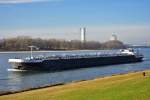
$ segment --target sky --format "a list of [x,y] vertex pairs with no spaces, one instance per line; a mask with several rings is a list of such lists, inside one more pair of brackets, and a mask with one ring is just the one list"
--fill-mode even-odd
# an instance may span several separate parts
[[150,44],[150,0],[0,0],[0,38],[4,38],[20,36],[28,36],[44,38],[66,39],[67,40],[80,40],[80,27],[86,27],[87,31],[86,37],[90,42],[91,40],[103,42],[108,40],[113,33],[117,35],[120,40],[126,43],[131,44]]

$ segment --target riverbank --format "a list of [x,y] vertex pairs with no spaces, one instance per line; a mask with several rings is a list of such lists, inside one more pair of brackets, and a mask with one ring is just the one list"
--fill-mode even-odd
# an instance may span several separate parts
[[133,72],[127,73],[129,74],[124,74],[109,76],[102,78],[98,78],[91,80],[77,82],[73,82],[68,84],[62,85],[64,84],[59,84],[55,86],[51,87],[44,88],[28,91],[18,93],[7,95],[0,96],[0,100],[49,100],[87,100],[87,98],[90,100],[134,100],[148,100],[150,97],[150,92],[149,94],[150,88],[150,84],[149,86],[150,80],[150,70],[146,70],[148,71]]

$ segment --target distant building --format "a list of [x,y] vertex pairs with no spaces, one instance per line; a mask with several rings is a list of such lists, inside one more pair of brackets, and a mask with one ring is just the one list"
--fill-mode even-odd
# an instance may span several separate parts
[[85,42],[86,40],[86,28],[82,28],[80,29],[81,37],[81,42]]
[[119,40],[118,39],[116,34],[112,34],[112,36],[110,38],[111,41]]

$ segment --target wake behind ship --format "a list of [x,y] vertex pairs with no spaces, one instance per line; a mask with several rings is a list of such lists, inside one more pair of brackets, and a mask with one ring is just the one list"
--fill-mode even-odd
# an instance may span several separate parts
[[11,64],[12,64],[13,69],[23,70],[40,71],[57,71],[73,69],[84,68],[89,67],[102,66],[106,65],[123,64],[128,63],[141,62],[143,58],[143,55],[138,52],[133,50],[134,49],[125,49],[123,50],[119,50],[119,52],[113,53],[112,54],[110,50],[110,52],[104,53],[99,52],[95,54],[91,54],[77,55],[67,55],[63,56],[57,55],[45,57],[33,57],[22,59],[10,59],[7,61]]

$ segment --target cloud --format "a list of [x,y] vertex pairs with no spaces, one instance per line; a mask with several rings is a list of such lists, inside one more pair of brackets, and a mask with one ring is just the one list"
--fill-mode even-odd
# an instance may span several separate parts
[[0,4],[17,4],[24,3],[28,3],[41,2],[54,2],[63,1],[61,0],[0,0]]

